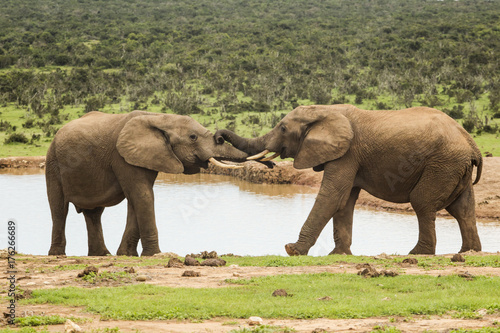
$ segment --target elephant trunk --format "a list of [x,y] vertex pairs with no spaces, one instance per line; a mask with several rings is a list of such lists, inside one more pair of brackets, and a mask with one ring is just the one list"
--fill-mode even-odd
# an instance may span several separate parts
[[238,149],[228,144],[216,144],[212,155],[207,160],[211,157],[217,160],[223,160],[237,162],[244,162],[248,156],[246,152]]
[[266,140],[269,134],[256,138],[249,139],[241,137],[229,130],[224,129],[222,130],[218,130],[215,134],[215,138],[217,142],[221,142],[226,141],[232,144],[236,148],[243,151],[249,155],[254,155],[259,153],[266,149]]

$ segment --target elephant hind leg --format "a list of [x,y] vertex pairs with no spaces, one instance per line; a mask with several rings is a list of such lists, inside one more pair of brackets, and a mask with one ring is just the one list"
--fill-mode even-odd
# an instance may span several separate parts
[[445,209],[458,221],[462,238],[462,246],[460,252],[465,252],[470,250],[481,251],[481,244],[477,230],[475,212],[475,202],[472,184],[470,184],[465,191],[461,193],[459,197]]
[[[445,207],[446,204],[454,194],[457,187],[457,183],[449,182],[443,184],[443,179],[449,178],[445,168],[427,168],[423,173],[419,181],[410,194],[410,202],[417,216],[418,220],[419,232],[418,241],[416,245],[410,252],[410,254],[435,254],[436,244],[436,238],[435,223],[437,211]],[[438,187],[437,183],[443,185]]]
[[65,229],[69,203],[65,201],[64,194],[60,182],[56,179],[54,175],[47,171],[47,191],[52,219],[52,230],[51,245],[48,255],[65,255],[66,242],[65,233]]
[[110,253],[105,245],[101,222],[101,216],[104,210],[104,207],[98,207],[93,209],[86,209],[82,210],[84,215],[87,226],[88,240],[88,256],[104,256]]
[[328,254],[352,254],[350,247],[352,243],[352,238],[353,216],[354,207],[357,200],[360,192],[360,188],[352,188],[350,196],[344,208],[338,211],[333,217],[333,223],[334,227],[333,234],[335,244],[335,248]]

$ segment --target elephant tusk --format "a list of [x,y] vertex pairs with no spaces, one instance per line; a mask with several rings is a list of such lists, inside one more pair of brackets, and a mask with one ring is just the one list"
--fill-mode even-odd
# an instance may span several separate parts
[[209,160],[209,162],[213,163],[213,164],[222,168],[231,169],[240,169],[244,167],[240,165],[231,165],[223,163],[219,161],[212,157]]
[[269,149],[268,151],[267,149],[255,155],[248,157],[247,156],[247,160],[256,160],[264,156],[269,153]]
[[270,161],[274,159],[279,156],[280,156],[280,153],[276,152],[278,153],[274,153],[272,156],[264,158],[258,161]]

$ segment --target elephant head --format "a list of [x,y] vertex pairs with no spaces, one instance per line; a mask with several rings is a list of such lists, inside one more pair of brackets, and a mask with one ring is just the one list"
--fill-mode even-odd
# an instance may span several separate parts
[[[217,140],[221,141],[225,140],[229,142],[235,147],[251,155],[248,159],[263,161],[269,161],[279,156],[283,158],[294,157],[294,167],[298,169],[313,168],[317,171],[322,170],[324,163],[340,158],[349,150],[354,134],[350,121],[342,112],[350,107],[346,105],[333,109],[328,106],[300,106],[289,113],[269,132],[261,137],[250,139],[243,138],[228,130],[218,130],[215,136]],[[271,157],[264,157],[270,152],[275,152]]]
[[128,121],[119,134],[116,146],[119,153],[129,164],[166,173],[177,173],[192,174],[200,172],[200,167],[207,168],[210,162],[226,168],[239,168],[239,166],[224,164],[219,161],[224,160],[240,162],[245,161],[248,155],[232,146],[215,140],[213,134],[195,120],[187,116],[155,114],[135,111],[138,115]]

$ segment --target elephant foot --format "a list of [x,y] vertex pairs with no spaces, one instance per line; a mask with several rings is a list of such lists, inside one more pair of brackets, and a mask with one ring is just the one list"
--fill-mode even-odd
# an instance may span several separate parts
[[64,247],[56,246],[51,246],[50,251],[49,249],[48,255],[65,255],[65,249]]
[[330,255],[339,254],[352,255],[352,253],[350,249],[341,249],[336,247],[328,254]]
[[123,249],[119,248],[117,252],[117,256],[133,256],[138,257],[139,255],[137,251],[137,249]]
[[418,244],[408,253],[411,254],[427,254],[434,255],[435,253],[435,247],[423,246]]
[[156,249],[151,250],[147,249],[143,249],[143,252],[141,253],[141,257],[144,256],[153,256],[154,254],[161,253],[160,249],[158,248]]
[[309,249],[304,248],[300,247],[297,243],[290,243],[285,245],[285,249],[288,255],[291,256],[307,255]]
[[482,248],[480,243],[479,245],[467,246],[462,246],[462,247],[459,252],[460,253],[471,251],[480,252]]
[[105,249],[93,250],[89,250],[88,255],[89,256],[106,256],[111,254],[106,248]]

